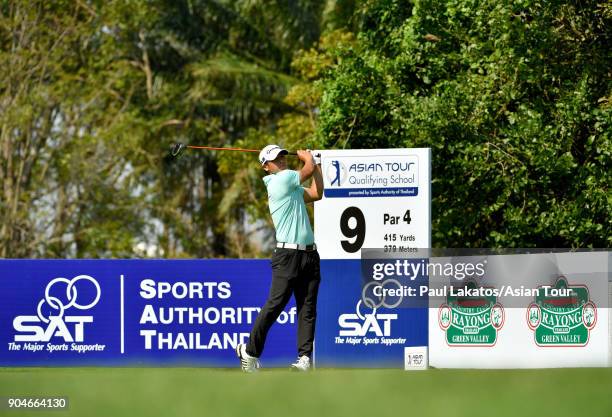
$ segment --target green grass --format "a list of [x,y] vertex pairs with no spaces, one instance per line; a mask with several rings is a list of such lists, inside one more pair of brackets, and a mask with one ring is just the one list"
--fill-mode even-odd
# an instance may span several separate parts
[[591,417],[612,415],[612,369],[500,370],[431,370],[423,372],[409,372],[390,370],[321,370],[307,374],[297,374],[282,370],[265,370],[257,374],[247,375],[235,370],[188,368],[0,368],[0,396],[20,395],[67,396],[70,402],[69,411],[36,412],[0,411],[2,415],[67,416],[192,416],[299,417],[346,416],[361,417],[404,416],[485,417],[521,416]]

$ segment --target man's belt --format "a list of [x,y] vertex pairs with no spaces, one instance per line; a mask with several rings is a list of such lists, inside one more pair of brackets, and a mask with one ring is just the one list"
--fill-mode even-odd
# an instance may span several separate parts
[[286,243],[280,242],[275,246],[278,248],[291,249],[295,250],[310,251],[316,250],[316,244],[306,245],[297,244],[293,243]]

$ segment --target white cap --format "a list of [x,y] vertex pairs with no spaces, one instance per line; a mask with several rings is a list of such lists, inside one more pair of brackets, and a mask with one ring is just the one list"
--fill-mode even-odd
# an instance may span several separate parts
[[259,155],[259,160],[262,165],[269,161],[271,161],[277,158],[280,153],[288,154],[287,150],[282,148],[277,145],[271,144],[262,149]]

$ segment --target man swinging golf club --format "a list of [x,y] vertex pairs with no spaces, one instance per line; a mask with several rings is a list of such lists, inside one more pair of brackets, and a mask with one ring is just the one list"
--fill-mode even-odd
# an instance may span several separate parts
[[[311,152],[303,150],[297,151],[297,157],[304,163],[300,171],[288,170],[285,157],[289,152],[276,145],[267,145],[259,154],[259,162],[268,174],[263,180],[267,188],[270,213],[275,227],[277,244],[271,259],[272,271],[272,280],[269,295],[254,324],[247,344],[239,344],[236,349],[243,372],[254,372],[260,367],[258,358],[262,355],[268,331],[284,309],[293,293],[296,301],[298,322],[297,337],[298,360],[290,368],[304,372],[310,370],[315,329],[317,296],[320,280],[320,259],[314,243],[314,236],[305,204],[320,200],[323,194],[323,182],[319,157],[315,158]],[[312,177],[310,188],[304,188],[300,184]]]

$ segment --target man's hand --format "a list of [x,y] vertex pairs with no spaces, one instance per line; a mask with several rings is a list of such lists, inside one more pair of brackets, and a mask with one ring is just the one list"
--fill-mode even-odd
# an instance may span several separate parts
[[298,158],[302,161],[306,163],[308,161],[314,161],[311,152],[308,150],[298,150],[297,153]]
[[306,180],[311,177],[315,169],[315,166],[312,154],[307,150],[298,150],[297,155],[300,160],[304,162],[304,166],[302,168],[299,172],[300,178],[300,184]]

